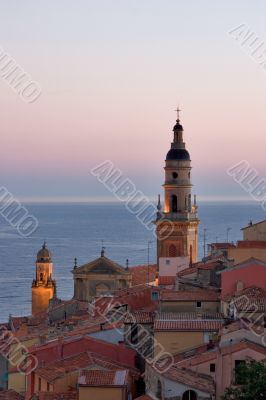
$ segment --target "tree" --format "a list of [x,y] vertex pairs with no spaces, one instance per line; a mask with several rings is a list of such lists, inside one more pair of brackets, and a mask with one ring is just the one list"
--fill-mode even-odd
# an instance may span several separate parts
[[266,399],[266,360],[258,362],[253,360],[249,362],[239,364],[235,370],[235,383],[236,385],[226,389],[223,397],[221,398],[224,400],[250,400],[259,399],[263,400]]

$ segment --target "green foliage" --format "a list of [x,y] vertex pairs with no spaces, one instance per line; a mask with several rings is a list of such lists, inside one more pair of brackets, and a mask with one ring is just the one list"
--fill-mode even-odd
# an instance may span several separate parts
[[236,368],[235,373],[235,382],[238,386],[227,388],[223,397],[221,398],[224,400],[260,400],[258,399],[265,400],[266,398],[266,361],[262,361],[258,362],[254,361],[251,361],[246,363],[242,363]]

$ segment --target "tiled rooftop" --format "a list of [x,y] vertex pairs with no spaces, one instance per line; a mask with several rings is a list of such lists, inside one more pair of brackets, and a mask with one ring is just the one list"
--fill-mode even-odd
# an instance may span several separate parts
[[161,301],[218,301],[219,299],[219,293],[212,290],[204,289],[200,290],[196,290],[192,291],[187,290],[175,291],[162,291],[160,297]]
[[237,244],[237,248],[266,248],[266,241],[249,241],[245,240],[247,241],[238,241]]
[[110,371],[96,370],[93,370],[89,371],[82,371],[80,374],[79,379],[78,381],[79,385],[86,386],[122,386],[126,385],[128,372],[127,370],[118,370]]
[[24,397],[14,390],[12,389],[8,390],[6,390],[0,391],[0,400],[23,400],[24,398]]
[[132,275],[132,286],[143,284],[146,284],[148,280],[148,275],[149,277],[149,282],[154,282],[157,276],[157,264],[152,264],[150,265],[141,265],[130,267],[129,270]]
[[168,286],[175,285],[176,279],[176,277],[174,276],[159,276],[158,283],[160,285]]
[[39,400],[77,400],[78,398],[78,394],[77,392],[73,390],[74,391],[62,392],[57,392],[59,393],[53,392],[39,392],[38,395]]
[[[59,360],[37,368],[36,374],[41,377],[48,382],[52,382],[60,378],[69,373],[91,367],[92,368],[97,369],[97,367],[100,369],[110,370],[125,369],[125,365],[117,362],[112,361],[108,358],[91,352],[85,352],[76,355]],[[131,369],[133,373],[137,374],[137,371],[135,369]]]
[[166,371],[163,375],[171,380],[176,381],[185,385],[191,388],[197,389],[202,391],[206,393],[215,394],[215,387],[213,379],[207,375],[199,374],[191,370],[178,368],[177,366],[173,366]]
[[133,313],[127,313],[124,320],[124,323],[138,323],[143,324],[147,323],[148,324],[152,324],[154,320],[154,312],[137,311]]
[[223,325],[223,321],[219,320],[179,320],[167,321],[159,320],[154,322],[154,330],[157,331],[197,331],[218,332],[219,330]]

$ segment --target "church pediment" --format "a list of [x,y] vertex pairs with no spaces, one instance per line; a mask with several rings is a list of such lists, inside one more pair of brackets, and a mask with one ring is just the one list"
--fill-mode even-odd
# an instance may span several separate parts
[[123,267],[111,260],[104,256],[103,256],[93,261],[76,268],[73,271],[74,274],[98,274],[119,275],[123,274],[127,275],[129,273]]

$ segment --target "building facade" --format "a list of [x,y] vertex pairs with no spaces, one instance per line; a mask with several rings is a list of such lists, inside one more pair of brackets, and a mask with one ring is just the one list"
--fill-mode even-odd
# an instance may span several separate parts
[[72,271],[74,279],[74,299],[82,301],[90,301],[96,297],[113,294],[118,289],[123,289],[129,287],[131,284],[131,275],[129,271],[113,261],[105,257],[103,249],[100,257],[93,261],[78,267],[75,265]]

